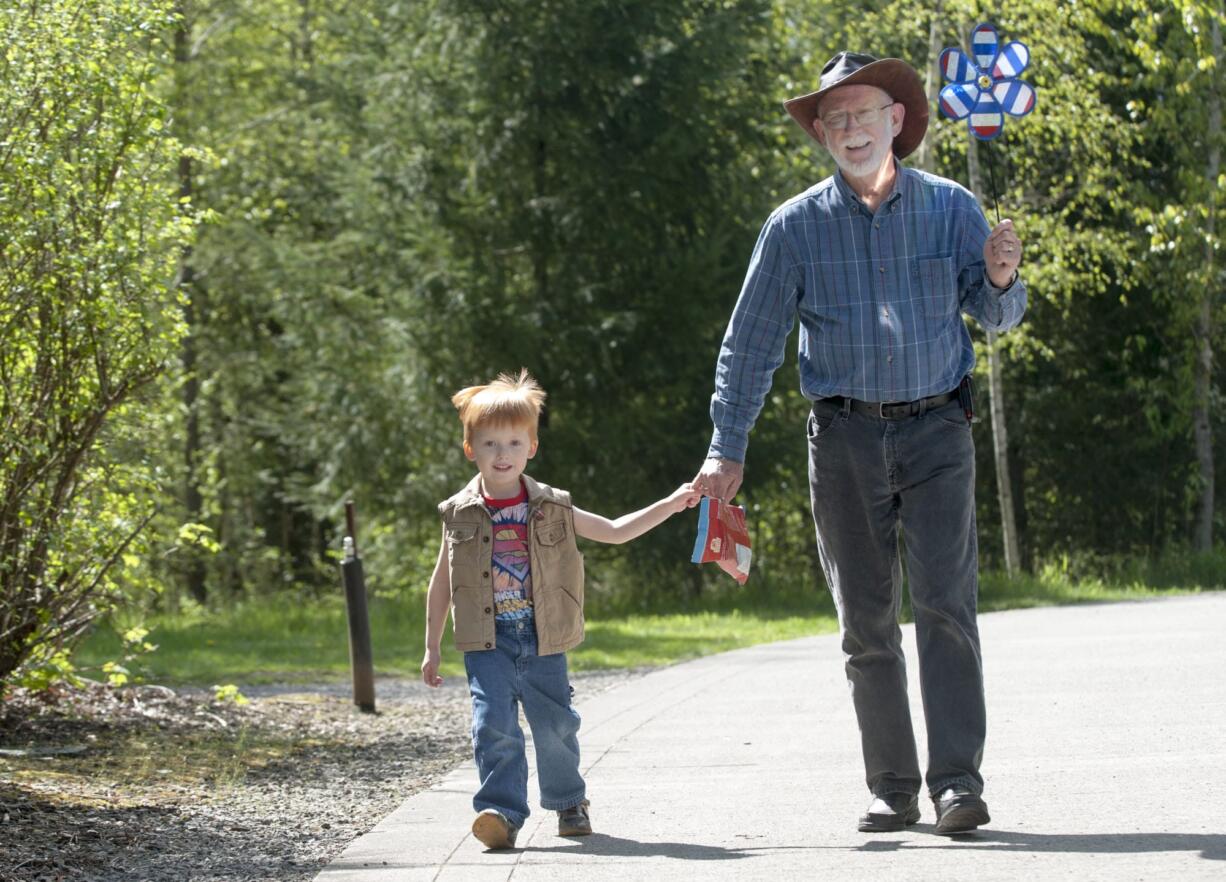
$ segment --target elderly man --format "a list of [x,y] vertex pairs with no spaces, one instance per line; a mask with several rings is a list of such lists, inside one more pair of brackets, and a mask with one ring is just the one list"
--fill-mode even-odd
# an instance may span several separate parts
[[[831,153],[838,172],[783,204],[766,220],[720,350],[711,413],[715,429],[706,460],[694,481],[710,495],[729,500],[740,487],[749,434],[784,355],[785,341],[797,316],[800,320],[799,363],[802,392],[813,403],[807,423],[811,501],[820,560],[839,615],[848,678],[859,726],[870,802],[858,825],[865,832],[895,831],[918,821],[921,782],[934,800],[937,832],[954,835],[989,822],[980,769],[986,726],[981,658],[977,624],[977,551],[969,376],[975,356],[962,313],[993,332],[1012,328],[1022,318],[1027,296],[1017,274],[1022,245],[1008,219],[991,231],[972,193],[955,182],[900,165],[925,135],[929,109],[917,71],[902,61],[842,51],[823,68],[819,91],[784,102],[795,121]],[[926,777],[921,781],[898,622],[904,558],[915,622],[928,750]]]

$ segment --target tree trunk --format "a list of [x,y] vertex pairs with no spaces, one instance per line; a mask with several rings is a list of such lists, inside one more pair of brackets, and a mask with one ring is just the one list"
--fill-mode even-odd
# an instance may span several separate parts
[[[184,500],[188,523],[201,523],[203,518],[203,498],[199,478],[199,462],[202,448],[199,421],[199,382],[196,345],[200,316],[198,311],[200,292],[195,280],[191,246],[186,246],[180,257],[176,285],[186,296],[183,309],[186,329],[182,342],[181,360],[184,373],[183,400],[186,420],[184,450]],[[191,60],[191,26],[186,2],[179,3],[176,10],[180,17],[174,34],[174,54],[177,78],[176,103],[181,114],[188,105],[187,84],[190,80],[187,67]],[[190,552],[185,579],[185,586],[192,597],[202,605],[207,599],[205,566],[197,551]],[[179,197],[190,200],[194,194],[193,163],[189,156],[181,154],[178,165]],[[180,138],[186,144],[192,140],[180,131]]]
[[[941,50],[941,32],[943,5],[943,0],[935,0],[930,21],[928,45],[928,56],[926,72],[926,90],[929,108],[938,106],[942,80],[939,62]],[[915,166],[929,172],[933,172],[933,163],[929,145],[930,137],[926,137],[921,142],[915,153]]]
[[1217,63],[1208,73],[1213,80],[1208,97],[1208,156],[1206,165],[1207,195],[1208,200],[1205,236],[1205,284],[1195,329],[1197,348],[1194,366],[1194,391],[1193,422],[1200,491],[1197,512],[1194,544],[1198,551],[1207,552],[1212,549],[1213,535],[1215,477],[1211,412],[1211,399],[1213,372],[1213,315],[1217,292],[1217,279],[1214,263],[1215,215],[1221,154],[1222,115],[1221,96],[1217,86],[1218,70],[1223,61],[1219,9],[1210,14],[1210,35],[1213,57]]
[[[1013,500],[1011,474],[1008,461],[1008,440],[1005,413],[1005,393],[1002,368],[996,332],[987,331],[989,390],[995,468],[1000,509],[1006,573],[1011,577],[1017,574],[1020,563],[1019,547]],[[968,147],[968,171],[970,188],[982,201],[983,189],[981,184],[977,142],[972,135]]]

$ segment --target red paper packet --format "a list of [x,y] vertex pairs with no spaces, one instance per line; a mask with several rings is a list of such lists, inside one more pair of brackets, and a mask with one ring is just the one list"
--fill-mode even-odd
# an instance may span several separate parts
[[747,528],[744,509],[709,497],[702,497],[699,508],[698,531],[692,557],[692,563],[715,562],[739,583],[744,584],[748,578],[752,556],[750,539]]

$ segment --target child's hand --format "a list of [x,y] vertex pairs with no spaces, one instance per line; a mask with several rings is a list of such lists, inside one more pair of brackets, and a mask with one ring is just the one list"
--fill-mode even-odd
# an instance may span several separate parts
[[427,648],[421,667],[423,683],[433,688],[437,688],[443,683],[443,679],[438,672],[441,660],[439,651]]
[[669,500],[672,504],[674,513],[697,506],[701,500],[703,493],[691,482],[687,482],[679,487],[670,495]]

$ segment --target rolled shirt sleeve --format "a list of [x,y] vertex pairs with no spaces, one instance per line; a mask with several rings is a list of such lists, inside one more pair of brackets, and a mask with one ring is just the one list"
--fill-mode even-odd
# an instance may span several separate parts
[[784,237],[783,217],[776,211],[763,227],[755,247],[741,292],[725,333],[717,363],[715,388],[710,410],[714,428],[708,456],[740,462],[745,460],[749,434],[762,408],[775,372],[784,361],[784,347],[795,320],[798,300],[802,287],[802,276]]

